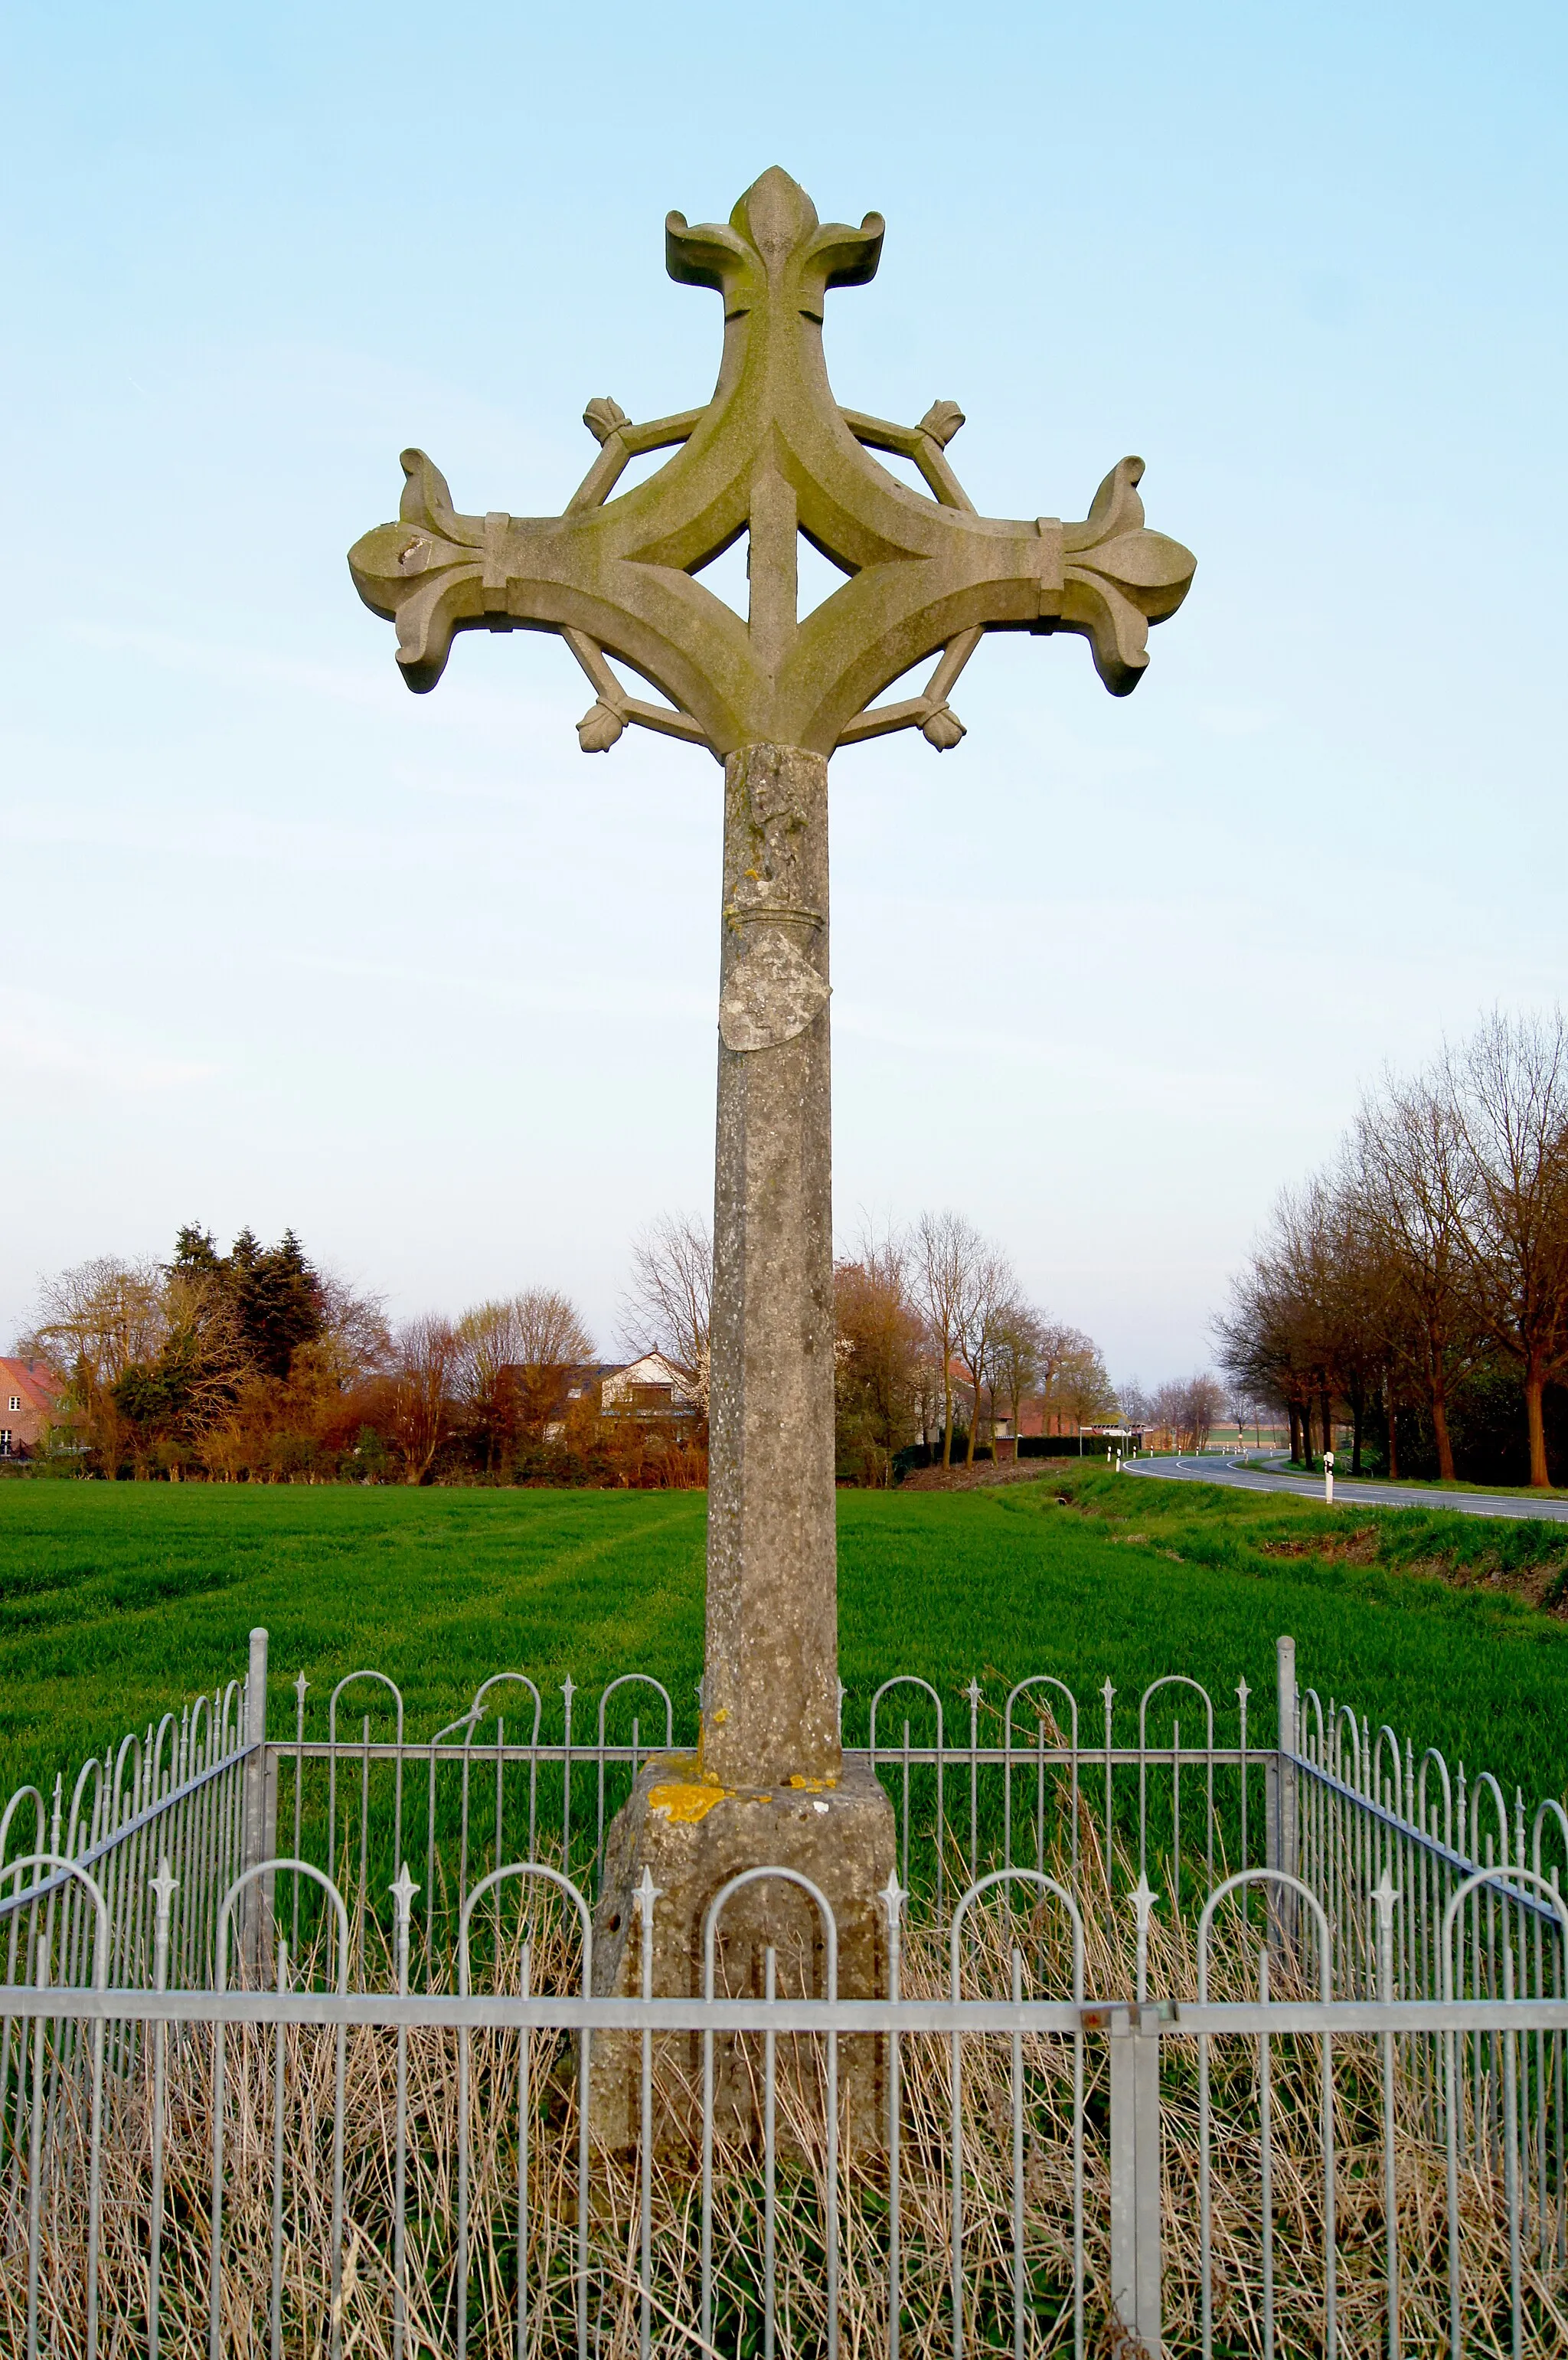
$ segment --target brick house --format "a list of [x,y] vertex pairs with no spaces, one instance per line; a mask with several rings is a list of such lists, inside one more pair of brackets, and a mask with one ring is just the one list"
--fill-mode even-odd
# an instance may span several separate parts
[[0,1357],[0,1458],[27,1458],[38,1447],[54,1416],[62,1386],[59,1378],[43,1360]]

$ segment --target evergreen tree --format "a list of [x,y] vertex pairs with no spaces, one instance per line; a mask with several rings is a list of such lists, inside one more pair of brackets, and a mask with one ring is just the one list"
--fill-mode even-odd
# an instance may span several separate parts
[[213,1235],[195,1223],[186,1223],[177,1233],[172,1269],[190,1273],[216,1273],[223,1267]]
[[197,1223],[188,1223],[178,1231],[170,1273],[214,1283],[230,1307],[242,1352],[257,1373],[280,1381],[288,1380],[295,1349],[320,1338],[325,1323],[321,1284],[291,1228],[276,1245],[266,1249],[249,1225],[240,1229],[227,1256],[219,1254],[213,1235]]
[[248,1226],[237,1237],[224,1266],[244,1343],[259,1371],[280,1380],[288,1378],[295,1349],[319,1338],[324,1324],[320,1280],[290,1228],[277,1245],[264,1250]]

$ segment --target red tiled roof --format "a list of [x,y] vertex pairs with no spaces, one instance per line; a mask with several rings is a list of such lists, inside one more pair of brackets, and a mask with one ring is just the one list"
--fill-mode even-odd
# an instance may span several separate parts
[[20,1395],[27,1407],[47,1412],[52,1410],[63,1389],[62,1382],[43,1360],[0,1357],[0,1391]]

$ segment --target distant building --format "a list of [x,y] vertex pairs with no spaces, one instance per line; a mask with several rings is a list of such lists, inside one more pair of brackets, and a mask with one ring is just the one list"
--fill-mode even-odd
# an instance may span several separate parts
[[604,1415],[641,1419],[686,1420],[697,1417],[701,1404],[690,1380],[663,1354],[655,1350],[604,1375],[601,1388],[601,1404]]
[[0,1458],[25,1458],[31,1455],[54,1418],[62,1386],[58,1375],[42,1360],[0,1358]]
[[[628,1363],[589,1363],[567,1365],[556,1372],[554,1404],[542,1429],[545,1442],[558,1442],[566,1432],[568,1420],[574,1407],[586,1403],[604,1416],[658,1426],[685,1426],[699,1417],[701,1404],[688,1379],[675,1364],[655,1349]],[[520,1370],[511,1372],[519,1381],[528,1373]]]

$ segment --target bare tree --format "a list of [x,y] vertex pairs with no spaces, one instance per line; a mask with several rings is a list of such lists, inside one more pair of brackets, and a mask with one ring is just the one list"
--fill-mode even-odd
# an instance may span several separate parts
[[340,1389],[387,1371],[390,1364],[392,1345],[382,1296],[359,1293],[331,1271],[317,1270],[321,1317],[321,1333],[314,1345],[301,1349],[317,1355],[320,1364],[331,1372]]
[[1187,1412],[1192,1449],[1200,1453],[1207,1448],[1214,1421],[1220,1414],[1224,1404],[1224,1391],[1218,1380],[1209,1372],[1200,1371],[1190,1380],[1187,1388]]
[[985,1253],[984,1242],[968,1220],[950,1210],[939,1215],[922,1214],[915,1230],[913,1252],[916,1290],[928,1331],[937,1359],[942,1405],[942,1467],[951,1466],[953,1422],[953,1361],[961,1349],[965,1308],[975,1268]]
[[1033,1335],[1031,1390],[1040,1404],[1042,1436],[1048,1432],[1052,1419],[1059,1421],[1073,1415],[1063,1392],[1064,1383],[1071,1391],[1071,1380],[1066,1373],[1080,1354],[1095,1352],[1092,1339],[1070,1324],[1037,1313]]
[[60,1373],[67,1389],[60,1407],[100,1454],[109,1474],[114,1474],[126,1422],[114,1400],[114,1390],[131,1371],[154,1361],[169,1336],[163,1266],[149,1259],[132,1262],[103,1255],[41,1281],[32,1326],[17,1345],[21,1352],[42,1358]]
[[1466,1187],[1465,1140],[1451,1093],[1427,1079],[1401,1086],[1388,1076],[1379,1096],[1363,1099],[1350,1146],[1350,1164],[1359,1221],[1383,1270],[1388,1315],[1384,1322],[1393,1358],[1407,1332],[1415,1347],[1419,1376],[1431,1410],[1440,1480],[1456,1480],[1449,1407],[1454,1389],[1476,1363],[1486,1347],[1485,1328],[1476,1317],[1464,1218]]
[[1444,1068],[1463,1154],[1455,1201],[1475,1300],[1497,1342],[1519,1367],[1525,1399],[1531,1486],[1549,1485],[1543,1417],[1543,1387],[1568,1369],[1568,1038],[1560,1009],[1549,1019],[1508,1018],[1497,1011]]
[[631,1273],[621,1307],[622,1339],[631,1358],[653,1345],[665,1353],[688,1382],[705,1415],[708,1405],[710,1377],[710,1332],[713,1282],[713,1240],[710,1226],[696,1214],[662,1215],[648,1224],[633,1241]]
[[1029,1304],[1016,1295],[1004,1304],[997,1319],[991,1355],[993,1406],[998,1391],[1008,1404],[1007,1412],[1015,1435],[1018,1435],[1023,1401],[1035,1392],[1040,1383],[1045,1351],[1046,1324]]
[[957,1335],[960,1352],[969,1372],[974,1393],[966,1449],[966,1464],[973,1466],[982,1416],[985,1388],[994,1382],[993,1358],[1002,1320],[1017,1291],[1017,1280],[1006,1258],[984,1244],[970,1258],[966,1279],[960,1294]]
[[1062,1350],[1051,1382],[1049,1399],[1060,1413],[1071,1418],[1081,1436],[1084,1425],[1102,1423],[1117,1413],[1117,1397],[1099,1349],[1089,1337],[1075,1330]]
[[535,1287],[508,1298],[485,1302],[463,1314],[453,1331],[452,1390],[475,1440],[484,1442],[486,1470],[491,1471],[515,1425],[535,1435],[541,1433],[559,1397],[564,1370],[592,1359],[594,1344],[573,1302],[557,1290]]
[[1341,1192],[1334,1177],[1318,1174],[1302,1189],[1280,1191],[1265,1240],[1254,1250],[1246,1271],[1232,1282],[1232,1309],[1214,1323],[1221,1363],[1233,1383],[1282,1398],[1290,1415],[1292,1457],[1311,1464],[1314,1405],[1327,1441],[1345,1348],[1347,1297],[1339,1262],[1347,1233]]
[[[1231,1279],[1231,1306],[1213,1322],[1221,1364],[1233,1382],[1256,1399],[1279,1403],[1288,1416],[1291,1460],[1304,1464],[1310,1461],[1310,1412],[1308,1408],[1303,1314],[1281,1256],[1271,1240],[1255,1247],[1246,1268]],[[1166,1425],[1164,1388],[1160,1394],[1161,1423]]]
[[149,1259],[132,1262],[104,1255],[41,1281],[35,1318],[20,1348],[30,1347],[65,1373],[81,1370],[93,1384],[107,1389],[132,1366],[155,1359],[168,1331],[163,1266]]
[[403,1453],[406,1481],[412,1486],[422,1483],[452,1425],[452,1385],[458,1356],[457,1338],[451,1324],[439,1317],[428,1316],[410,1321],[398,1330],[395,1342],[396,1364],[391,1391],[391,1415],[394,1437]]
[[1354,1131],[1334,1164],[1279,1199],[1267,1234],[1233,1285],[1231,1309],[1214,1325],[1223,1368],[1252,1399],[1281,1403],[1290,1417],[1292,1458],[1312,1463],[1314,1414],[1325,1447],[1342,1404],[1353,1422],[1353,1472],[1359,1469],[1367,1406],[1380,1400],[1387,1414],[1388,1470],[1397,1472],[1400,1406],[1425,1402],[1441,1479],[1455,1477],[1454,1399],[1479,1371],[1513,1361],[1522,1391],[1531,1484],[1548,1482],[1543,1401],[1546,1385],[1568,1375],[1568,1032],[1557,1011],[1542,1020],[1494,1014],[1463,1047],[1448,1051],[1435,1072],[1407,1084],[1389,1078],[1363,1099]]

